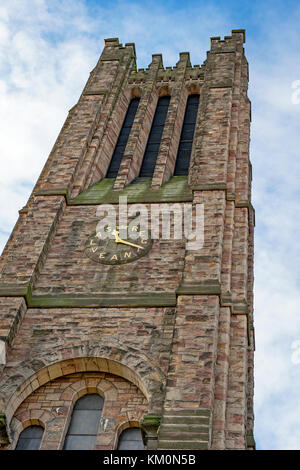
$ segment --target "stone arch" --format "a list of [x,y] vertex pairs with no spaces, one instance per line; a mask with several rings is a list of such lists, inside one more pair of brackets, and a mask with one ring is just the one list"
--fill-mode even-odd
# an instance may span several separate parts
[[203,85],[198,82],[194,83],[191,83],[186,86],[187,96],[188,96],[192,94],[196,94],[200,95],[201,87]]
[[45,433],[47,425],[50,421],[54,419],[53,415],[47,411],[39,410],[31,409],[33,410],[28,409],[22,416],[14,416],[11,422],[10,429],[10,438],[11,442],[7,450],[13,450],[16,446],[20,435],[23,430],[27,427],[36,425],[43,427],[44,431],[41,446],[43,445],[43,441],[45,437]]
[[118,400],[118,390],[114,383],[108,381],[102,378],[98,378],[98,383],[91,385],[88,383],[89,379],[83,379],[69,385],[61,394],[59,400],[63,402],[67,400],[71,400],[71,405],[68,410],[67,419],[66,419],[62,437],[62,441],[64,441],[66,433],[68,429],[71,419],[73,411],[74,406],[77,400],[83,396],[90,393],[96,393],[104,398],[104,404],[102,412],[102,416],[106,414],[106,410],[107,402],[114,400]]
[[[68,374],[79,372],[107,372],[124,378],[138,387],[146,398],[149,404],[149,412],[156,414],[161,410],[163,397],[163,392],[166,379],[160,368],[154,366],[147,357],[138,351],[109,345],[90,344],[88,345],[80,345],[69,348],[54,351],[50,357],[46,353],[29,361],[24,361],[19,367],[27,377],[24,382],[23,375],[15,376],[11,394],[6,396],[6,405],[3,410],[6,415],[7,422],[9,424],[16,410],[25,399],[33,392],[42,385],[49,381]],[[36,372],[34,365],[36,363],[40,366]]]
[[126,429],[134,427],[138,427],[138,428],[142,429],[139,421],[133,420],[127,421],[129,420],[125,421],[124,421],[119,424],[116,430],[115,436],[114,449],[116,449],[118,444],[119,439],[122,432]]
[[142,94],[142,89],[140,87],[136,86],[135,86],[131,88],[130,97],[130,99],[137,98],[141,98]]
[[118,399],[118,391],[114,383],[108,381],[102,378],[98,378],[98,383],[90,386],[87,382],[88,379],[78,381],[69,385],[61,394],[59,399],[63,401],[67,399],[71,399],[73,405],[76,401],[87,393],[96,393],[103,397],[106,401],[110,396],[110,399]]
[[172,92],[172,87],[171,87],[168,85],[160,85],[157,90],[158,96],[160,98],[166,96],[170,96],[171,98]]
[[75,403],[82,397],[87,394],[91,394],[96,393],[100,396],[104,398],[104,404],[102,414],[105,409],[105,405],[108,400],[108,394],[111,398],[118,399],[118,392],[114,384],[104,379],[99,377],[97,384],[90,385],[88,382],[89,379],[83,379],[71,384],[62,392],[60,396],[59,401],[70,401],[71,403],[68,410],[67,415],[62,432],[60,446],[61,449],[65,440],[72,417]]

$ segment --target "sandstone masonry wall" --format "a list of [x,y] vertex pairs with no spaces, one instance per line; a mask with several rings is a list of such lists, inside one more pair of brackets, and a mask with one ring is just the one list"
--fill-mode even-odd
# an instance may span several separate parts
[[[28,425],[42,422],[46,430],[42,444],[43,449],[60,449],[75,395],[97,389],[106,396],[105,415],[110,424],[98,434],[97,449],[113,449],[122,426],[142,426],[147,449],[252,449],[255,445],[253,437],[253,248],[254,212],[251,202],[251,166],[249,158],[250,103],[247,96],[248,66],[243,50],[244,30],[234,30],[230,37],[211,39],[211,48],[203,65],[192,66],[188,52],[181,53],[176,66],[164,68],[161,54],[154,54],[148,68],[137,70],[134,43],[122,44],[115,38],[105,40],[104,50],[77,103],[71,110],[26,206],[21,210],[19,219],[0,259],[0,445],[3,449],[14,448],[19,432]],[[194,214],[198,203],[204,207],[204,244],[197,250],[186,250],[186,240],[155,240],[148,254],[132,263],[114,266],[95,263],[83,253],[86,240],[95,232],[97,204],[104,203],[118,204],[118,195],[129,195],[130,202],[149,204],[193,204]],[[170,95],[170,103],[152,181],[130,184],[139,174],[158,98]],[[201,93],[195,130],[189,173],[186,177],[172,177],[187,99],[191,93]],[[139,97],[140,101],[117,177],[110,182],[105,177],[129,103],[133,97]],[[55,416],[55,407],[62,408],[62,415]],[[69,386],[73,393],[64,395]]]

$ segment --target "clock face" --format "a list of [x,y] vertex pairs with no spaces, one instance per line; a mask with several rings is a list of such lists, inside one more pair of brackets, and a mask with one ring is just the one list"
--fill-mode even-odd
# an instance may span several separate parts
[[[120,232],[119,227],[113,228],[108,225],[105,229],[106,232],[110,232],[112,238],[105,237],[100,232],[96,233],[89,238],[86,243],[85,250],[86,255],[94,261],[104,264],[115,265],[132,262],[148,253],[152,245],[152,240],[149,238],[145,238],[145,232],[140,230],[139,226],[136,225],[130,228],[127,227],[127,238],[120,238],[119,233]],[[134,238],[132,237],[133,233],[136,234]]]

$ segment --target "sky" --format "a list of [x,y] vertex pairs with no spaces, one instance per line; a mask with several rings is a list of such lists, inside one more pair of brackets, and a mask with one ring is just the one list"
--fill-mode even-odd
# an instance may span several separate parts
[[230,35],[232,29],[246,29],[245,49],[250,71],[249,97],[252,103],[251,148],[250,156],[253,167],[253,202],[256,212],[255,251],[255,321],[256,343],[255,366],[255,438],[258,449],[300,449],[300,252],[299,248],[300,232],[299,204],[300,200],[300,134],[299,130],[300,104],[300,3],[296,1],[193,1],[151,1],[51,0],[0,0],[0,253],[18,217],[18,212],[25,204],[48,156],[70,108],[75,104],[104,46],[104,38],[118,37],[122,43],[135,42],[138,68],[147,67],[153,53],[162,53],[164,66],[175,66],[181,51],[190,51],[192,64],[202,64],[210,45],[209,37]]

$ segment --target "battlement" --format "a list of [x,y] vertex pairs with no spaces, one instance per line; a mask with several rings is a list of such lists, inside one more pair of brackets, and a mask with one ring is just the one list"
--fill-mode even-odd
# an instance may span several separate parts
[[147,68],[140,68],[131,72],[128,82],[131,84],[136,83],[136,84],[145,82],[148,76],[151,69],[152,64],[158,60],[160,61],[156,79],[159,82],[174,82],[176,78],[180,64],[185,64],[185,79],[198,80],[204,80],[205,61],[201,66],[198,64],[192,66],[190,60],[190,54],[187,52],[179,52],[179,60],[175,66],[171,66],[163,67],[163,61],[162,54],[153,54],[152,61]]
[[[157,81],[164,82],[172,82],[176,80],[176,75],[180,63],[185,63],[186,67],[185,78],[192,80],[204,80],[206,60],[200,65],[198,64],[192,65],[190,59],[190,52],[179,52],[179,60],[176,65],[164,67],[163,62],[163,55],[160,53],[153,54],[151,62],[147,68],[139,68],[131,71],[128,81],[129,84],[138,84],[146,81],[153,64],[159,64],[157,76]],[[225,36],[223,40],[220,36],[210,38],[210,43],[211,47],[207,54],[211,52],[215,53],[228,52],[233,52],[245,42],[245,29],[237,29],[232,31],[230,36]],[[118,38],[108,38],[104,40],[105,48],[102,55],[104,54],[104,60],[112,59],[110,60],[115,60],[117,56],[111,55],[107,56],[107,49],[117,48],[119,50],[123,50],[129,48],[133,50],[134,56],[136,59],[136,54],[135,43],[126,43],[125,47],[120,43]]]
[[214,44],[228,44],[234,42],[232,41],[245,43],[246,38],[245,33],[245,29],[238,29],[236,30],[232,30],[231,35],[232,36],[225,36],[223,40],[221,40],[220,36],[210,38],[211,43],[211,47]]

